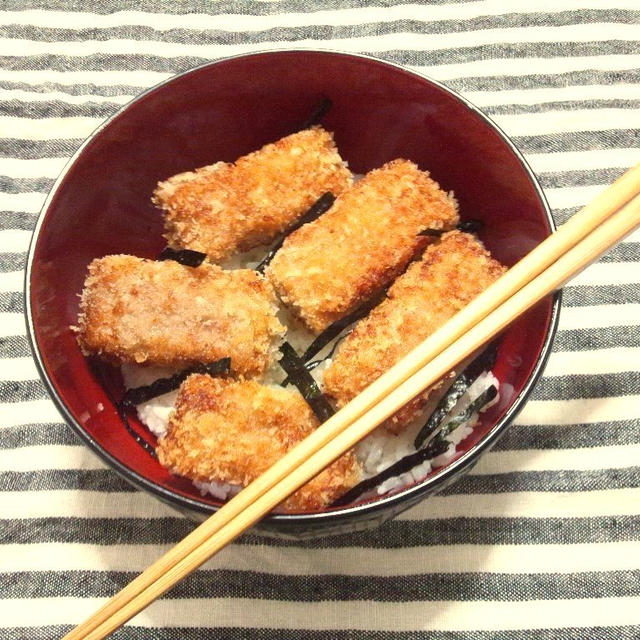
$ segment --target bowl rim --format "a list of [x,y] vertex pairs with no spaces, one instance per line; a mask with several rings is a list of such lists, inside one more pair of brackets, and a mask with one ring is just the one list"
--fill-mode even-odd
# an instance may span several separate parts
[[[158,89],[187,75],[231,60],[276,54],[314,53],[359,59],[388,66],[440,89],[459,102],[492,129],[507,146],[524,171],[534,189],[542,208],[551,233],[557,230],[549,205],[537,178],[523,155],[500,127],[477,107],[456,91],[436,80],[400,64],[366,54],[311,47],[267,49],[215,59],[171,76],[137,94],[91,132],[65,164],[50,190],[38,215],[29,245],[24,278],[24,312],[28,339],[39,375],[56,407],[66,422],[100,459],[132,485],[150,493],[163,502],[182,511],[193,510],[205,515],[213,515],[220,507],[186,496],[180,495],[155,483],[118,460],[104,449],[99,442],[86,432],[64,404],[48,374],[37,345],[31,302],[31,276],[35,251],[43,224],[52,201],[68,173],[85,149],[101,131],[122,115],[132,105]],[[434,493],[447,485],[449,481],[474,463],[483,452],[491,448],[522,409],[531,394],[547,363],[557,329],[562,295],[559,289],[553,294],[547,330],[539,353],[523,388],[513,401],[505,413],[478,442],[458,457],[419,482],[392,493],[349,506],[311,513],[269,514],[260,521],[270,525],[329,525],[354,516],[371,516],[406,502],[408,508],[424,494]]]

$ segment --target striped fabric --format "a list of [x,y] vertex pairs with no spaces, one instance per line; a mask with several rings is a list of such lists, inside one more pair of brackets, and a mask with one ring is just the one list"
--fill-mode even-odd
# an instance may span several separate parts
[[[0,18],[0,516],[0,637],[7,640],[58,638],[193,528],[190,523],[145,494],[132,490],[76,440],[45,394],[29,352],[22,314],[23,263],[37,214],[57,174],[84,138],[105,118],[146,87],[202,62],[232,54],[296,45],[367,53],[411,67],[455,88],[490,115],[513,138],[539,176],[560,223],[640,158],[640,6],[636,0],[544,0],[533,2],[437,0],[430,3],[286,0],[232,2],[196,0],[3,0]],[[271,638],[314,640],[365,638],[451,640],[620,640],[640,637],[640,237],[638,232],[582,274],[566,289],[559,333],[545,375],[517,422],[470,475],[443,493],[373,532],[302,542],[285,542],[246,535],[115,634],[120,639]]]

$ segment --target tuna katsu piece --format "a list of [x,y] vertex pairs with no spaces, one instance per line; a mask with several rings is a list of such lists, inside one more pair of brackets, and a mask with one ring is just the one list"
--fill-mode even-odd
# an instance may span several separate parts
[[211,362],[230,356],[232,373],[250,376],[261,374],[272,360],[285,329],[276,318],[276,302],[273,290],[267,280],[250,270],[225,271],[213,264],[204,264],[196,268],[187,267],[172,261],[153,261],[126,255],[114,255],[92,260],[82,293],[78,321],[78,341],[85,354],[97,354],[113,361],[153,365],[182,366]]
[[318,126],[290,135],[238,159],[235,163],[218,162],[212,165],[176,175],[159,184],[151,200],[165,212],[165,236],[172,249],[190,249],[205,253],[212,262],[222,262],[236,252],[267,244],[294,223],[324,192],[331,192],[335,197],[351,185],[352,177],[336,148],[331,134]]
[[[318,422],[306,403],[297,391],[265,386],[253,381],[233,381],[194,373],[180,386],[175,409],[170,418],[166,436],[159,441],[157,452],[160,463],[172,472],[198,482],[229,484],[244,487],[264,472],[318,426]],[[325,507],[359,481],[362,471],[352,451],[345,454],[288,498],[282,505],[287,510],[315,510]]]
[[[384,301],[374,308],[368,316],[356,324],[354,330],[345,338],[324,374],[324,391],[343,406],[460,310],[501,275],[505,270],[473,235],[452,230],[442,236],[441,241],[426,248],[421,260],[415,262],[391,286]],[[430,390],[407,405],[385,423],[387,430],[397,433],[410,421],[427,400]]]
[[457,205],[453,197],[442,191],[429,175],[407,160],[395,160],[370,173],[339,197],[330,210],[315,221],[303,226],[288,236],[268,267],[267,272],[283,302],[291,307],[310,329],[318,333],[390,283],[405,267],[426,240],[417,233],[427,228],[445,229],[454,227],[458,221]]

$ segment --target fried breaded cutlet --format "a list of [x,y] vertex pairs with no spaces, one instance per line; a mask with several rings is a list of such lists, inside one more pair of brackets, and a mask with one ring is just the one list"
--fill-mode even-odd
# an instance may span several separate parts
[[[428,246],[421,259],[412,264],[391,286],[384,301],[374,308],[367,317],[358,322],[339,347],[336,354],[324,373],[324,391],[343,406],[460,310],[501,275],[505,270],[473,235],[452,230],[443,235],[439,243]],[[385,423],[387,430],[397,433],[411,420],[426,401],[433,388],[413,401]]]
[[390,283],[403,270],[419,248],[424,246],[426,239],[416,234],[427,228],[439,230],[454,227],[458,221],[457,204],[452,197],[440,189],[437,183],[408,160],[395,160],[368,174],[337,199],[329,211],[313,222],[303,226],[288,236],[267,270],[279,296],[310,329],[318,333]]
[[206,263],[196,268],[187,267],[172,261],[154,261],[126,255],[114,255],[92,260],[81,297],[78,321],[78,341],[85,354],[97,354],[113,361],[154,365],[181,366],[210,362],[230,356],[232,372],[249,376],[261,374],[273,359],[279,340],[286,330],[276,318],[275,296],[269,281],[250,270],[223,271],[220,267]]
[[296,221],[323,193],[330,192],[337,197],[352,183],[352,176],[337,151],[331,134],[318,126],[290,135],[238,159],[235,163],[218,162],[212,165],[176,175],[158,184],[152,199],[156,205],[165,211],[165,235],[171,248],[195,250],[206,253],[210,261],[222,262],[236,252],[267,244]]
[[[300,394],[296,391],[261,385],[254,381],[234,381],[195,374],[185,380],[179,389],[175,410],[170,416],[167,435],[158,442],[157,453],[160,463],[172,472],[199,482],[212,482],[236,485],[244,487],[265,471],[318,426],[317,420]],[[295,511],[320,509],[331,503],[359,481],[362,471],[352,451],[345,454],[288,498],[282,505],[285,509]]]

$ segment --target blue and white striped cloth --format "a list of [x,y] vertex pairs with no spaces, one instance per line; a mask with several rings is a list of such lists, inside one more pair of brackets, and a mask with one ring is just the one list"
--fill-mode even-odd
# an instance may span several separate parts
[[[543,0],[535,3],[441,0],[429,3],[287,0],[233,2],[194,0],[117,0],[4,0],[0,12],[0,636],[5,640],[58,638],[191,530],[192,525],[149,496],[131,489],[81,445],[63,422],[38,379],[25,336],[22,293],[25,255],[37,214],[57,174],[85,137],[104,119],[145,88],[200,63],[237,53],[296,46],[363,52],[406,65],[456,89],[491,116],[511,136],[538,174],[559,224],[640,158],[640,6],[636,0]],[[559,331],[546,373],[515,425],[467,478],[376,531],[304,542],[282,542],[247,534],[115,634],[121,639],[270,638],[313,640],[372,638],[379,640],[622,640],[640,637],[640,236],[637,232],[571,283],[566,290]]]

